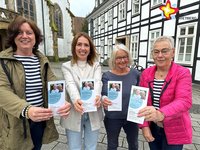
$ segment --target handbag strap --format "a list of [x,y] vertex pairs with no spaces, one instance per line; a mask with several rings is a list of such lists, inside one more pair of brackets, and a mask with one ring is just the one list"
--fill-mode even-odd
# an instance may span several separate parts
[[3,59],[0,59],[1,61],[1,65],[9,81],[11,85],[12,88],[13,86],[13,82],[11,78],[10,73],[9,73],[7,68],[6,67],[5,63]]

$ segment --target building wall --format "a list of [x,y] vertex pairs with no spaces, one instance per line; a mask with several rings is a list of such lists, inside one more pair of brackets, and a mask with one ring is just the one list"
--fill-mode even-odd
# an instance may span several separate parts
[[[194,82],[200,83],[200,44],[199,40],[200,30],[199,26],[200,20],[199,18],[200,12],[199,13],[200,1],[198,0],[185,1],[179,0],[170,0],[172,7],[176,7],[179,8],[179,12],[175,15],[172,16],[172,19],[168,20],[161,15],[162,11],[158,8],[166,3],[163,2],[160,4],[153,6],[153,0],[139,0],[140,4],[140,9],[139,13],[134,13],[133,5],[132,4],[133,0],[107,0],[98,5],[87,17],[89,30],[89,34],[93,39],[101,56],[100,57],[100,61],[103,62],[109,57],[112,48],[115,44],[120,42],[125,44],[130,50],[137,63],[145,68],[154,64],[150,54],[151,50],[151,43],[155,37],[162,35],[166,35],[171,36],[175,39],[176,49],[176,53],[174,61],[190,69],[192,76]],[[188,58],[187,54],[181,57],[181,48],[180,44],[182,39],[182,32],[187,32],[191,35],[185,35],[185,42],[188,42],[185,47],[185,51],[191,49],[192,53],[188,54],[192,57]],[[125,1],[125,18],[120,21],[120,9]],[[112,21],[113,22],[109,23],[110,17],[108,12],[112,11]],[[137,51],[134,55],[134,50],[133,46],[137,46]],[[134,38],[138,38],[138,39],[135,45],[133,43]],[[193,41],[191,45],[187,44],[191,41],[189,40]],[[111,47],[109,43],[112,42],[112,46]]]
[[[53,47],[54,47],[53,43],[53,39],[52,28],[50,27],[49,8],[47,5],[47,1],[45,0],[33,0],[35,1],[36,11],[36,22],[41,31],[44,36],[44,40],[45,39],[40,45],[39,48],[45,55],[49,56],[53,56]],[[69,13],[67,10],[68,7],[69,9],[69,2],[67,1],[54,0],[50,0],[52,3],[53,4],[57,3],[59,6],[62,12],[63,19],[63,36],[62,38],[58,38],[58,53],[60,58],[67,57],[70,55],[71,55],[71,42],[73,37],[72,30],[71,18]],[[1,0],[0,3],[0,7],[7,9],[5,4],[5,0]],[[13,11],[17,11],[17,9],[16,0],[14,0],[15,2],[15,10]]]

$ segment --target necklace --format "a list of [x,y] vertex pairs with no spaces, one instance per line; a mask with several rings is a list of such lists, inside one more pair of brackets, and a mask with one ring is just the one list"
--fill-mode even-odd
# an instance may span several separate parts
[[162,79],[166,77],[167,73],[168,72],[161,72],[163,73],[156,71],[155,77],[157,78],[161,78]]

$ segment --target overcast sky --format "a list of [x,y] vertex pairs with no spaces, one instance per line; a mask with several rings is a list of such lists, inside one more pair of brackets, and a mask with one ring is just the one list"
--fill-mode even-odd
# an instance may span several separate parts
[[93,9],[95,4],[95,0],[69,0],[70,4],[70,9],[73,14],[78,17],[86,17],[86,15],[88,15]]

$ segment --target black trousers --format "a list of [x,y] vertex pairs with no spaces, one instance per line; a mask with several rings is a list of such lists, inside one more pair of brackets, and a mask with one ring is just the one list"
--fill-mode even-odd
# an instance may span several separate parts
[[44,131],[46,124],[46,122],[42,121],[44,122],[34,122],[31,120],[29,120],[30,130],[32,139],[34,146],[33,150],[40,150],[42,146],[42,140]]
[[117,150],[118,144],[118,139],[121,129],[122,128],[123,128],[126,134],[126,136],[128,144],[128,149],[131,150],[138,150],[138,125],[136,123],[130,122],[125,119],[112,119],[105,117],[104,119],[104,123],[107,134],[107,138],[108,144],[107,150]]

